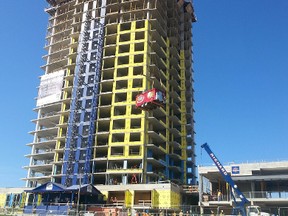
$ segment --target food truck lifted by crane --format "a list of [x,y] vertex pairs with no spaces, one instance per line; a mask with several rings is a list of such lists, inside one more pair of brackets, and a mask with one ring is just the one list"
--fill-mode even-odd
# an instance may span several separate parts
[[149,111],[153,110],[159,107],[164,107],[166,98],[164,92],[158,89],[154,88],[137,95],[136,98],[136,107],[142,110]]

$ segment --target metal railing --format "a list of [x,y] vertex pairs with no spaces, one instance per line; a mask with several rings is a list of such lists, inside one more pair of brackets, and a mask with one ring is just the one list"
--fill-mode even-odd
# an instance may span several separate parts
[[[244,196],[249,200],[253,201],[253,199],[262,199],[269,200],[278,199],[276,200],[283,199],[288,199],[288,191],[255,191],[253,192],[243,192]],[[232,198],[230,194],[228,195],[222,195],[220,199],[221,200],[218,200],[218,199],[217,195],[204,194],[202,197],[202,201],[207,202],[209,201],[224,201],[228,202],[232,201]],[[236,198],[237,200],[237,197]]]
[[249,198],[252,199],[287,199],[288,197],[288,191],[257,191],[255,192],[249,192],[243,193],[249,200]]

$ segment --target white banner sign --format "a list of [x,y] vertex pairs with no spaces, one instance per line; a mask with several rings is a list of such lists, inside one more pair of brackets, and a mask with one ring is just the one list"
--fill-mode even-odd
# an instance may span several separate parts
[[60,71],[55,72],[48,74],[46,74],[41,77],[40,86],[39,88],[37,101],[36,106],[41,106],[50,103],[56,102],[60,100],[61,98],[62,89],[64,74],[64,70],[62,70]]

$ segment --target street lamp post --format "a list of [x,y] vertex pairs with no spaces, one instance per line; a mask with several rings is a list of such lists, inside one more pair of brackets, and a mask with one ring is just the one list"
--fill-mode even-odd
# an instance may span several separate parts
[[77,206],[76,215],[78,216],[79,215],[79,211],[80,199],[81,185],[82,177],[82,173],[79,177],[79,186],[78,191],[77,202]]

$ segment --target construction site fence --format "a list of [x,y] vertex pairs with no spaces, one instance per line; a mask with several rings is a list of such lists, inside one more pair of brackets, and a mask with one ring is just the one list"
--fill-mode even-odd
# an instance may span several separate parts
[[[214,207],[206,207],[208,206],[201,208],[201,214],[199,215],[222,216],[227,215],[231,215],[232,211],[232,207],[226,207],[222,206]],[[261,212],[264,213],[264,212],[269,214],[271,216],[288,216],[288,207],[271,206],[261,207]]]
[[[26,214],[23,212],[24,208],[14,207],[0,208],[0,216],[5,215],[16,215],[20,216],[31,215],[37,216],[52,215],[60,215],[91,216],[196,216],[200,215],[205,216],[218,216],[231,215],[232,210],[231,208],[215,207],[206,207],[201,210],[199,206],[187,206],[189,205],[181,206],[175,206],[175,208],[168,208],[150,209],[128,208],[121,208],[110,206],[82,205],[79,209],[75,208],[68,211],[64,213],[63,212],[59,213],[49,211],[38,213],[36,211],[31,214]],[[262,209],[263,212],[267,212],[272,216],[288,216],[288,207],[270,207],[266,209]]]

